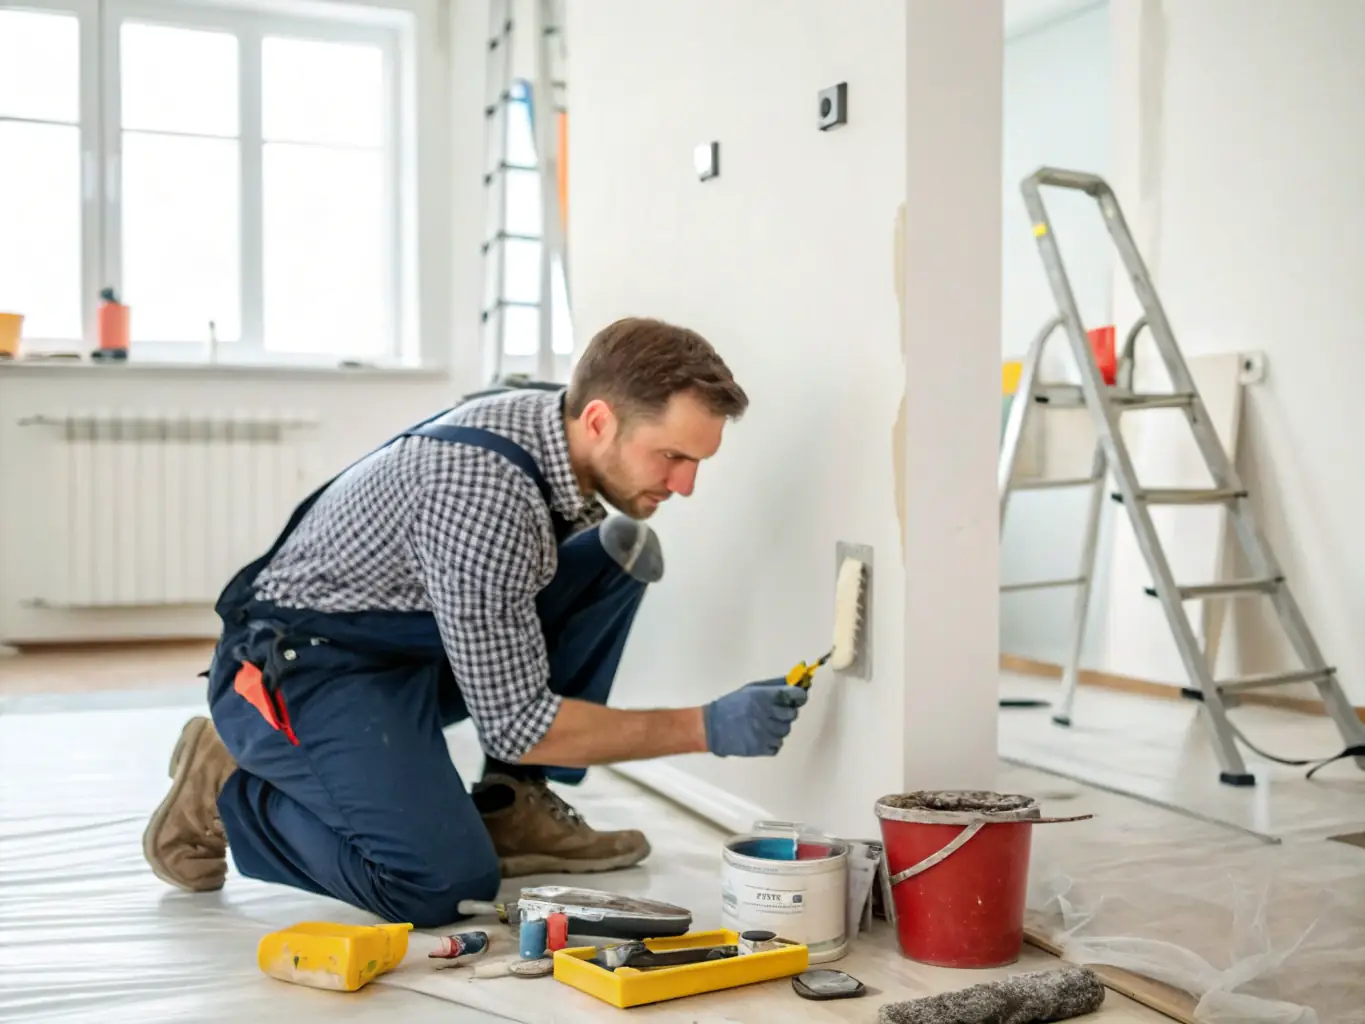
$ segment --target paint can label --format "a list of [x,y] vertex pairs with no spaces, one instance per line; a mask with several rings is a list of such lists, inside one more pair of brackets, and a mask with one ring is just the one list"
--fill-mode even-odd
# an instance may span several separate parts
[[747,884],[743,884],[740,891],[736,896],[736,902],[747,910],[768,914],[785,915],[797,914],[804,911],[805,889],[775,889]]
[[813,954],[843,945],[846,940],[844,907],[839,874],[806,878],[750,878],[733,872],[724,881],[722,888],[722,922],[724,927],[741,932],[749,930],[769,930],[790,941],[802,942],[810,946]]

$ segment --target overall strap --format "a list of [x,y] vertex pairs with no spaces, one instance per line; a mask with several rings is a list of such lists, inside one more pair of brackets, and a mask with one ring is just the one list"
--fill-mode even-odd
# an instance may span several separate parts
[[546,504],[553,512],[551,487],[534,458],[523,448],[507,437],[482,428],[428,421],[405,432],[402,436],[421,436],[452,443],[463,444],[488,450],[503,457],[527,475],[539,490]]
[[[446,409],[399,433],[354,462],[348,469],[398,440],[410,436],[423,436],[451,443],[459,443],[491,451],[505,458],[529,477],[540,491],[550,515],[555,536],[561,542],[571,534],[571,523],[553,508],[551,487],[533,457],[522,447],[506,437],[481,428],[436,422],[453,410]],[[317,488],[295,508],[287,523],[267,552],[239,571],[220,596],[215,608],[222,617],[241,612],[239,606],[249,595],[257,574],[270,563],[328,487],[348,470],[343,470]]]
[[278,534],[266,552],[239,570],[221,593],[215,604],[215,611],[226,621],[229,616],[243,616],[242,604],[248,600],[257,575],[272,561],[328,487],[347,471],[366,458],[412,432],[421,430],[452,410],[446,409],[387,440],[320,485],[295,507],[286,525]]
[[454,409],[446,409],[395,435],[374,448],[320,485],[301,502],[297,505],[283,530],[278,535],[268,551],[259,562],[262,567],[275,556],[313,506],[330,485],[351,468],[403,437],[420,432]]

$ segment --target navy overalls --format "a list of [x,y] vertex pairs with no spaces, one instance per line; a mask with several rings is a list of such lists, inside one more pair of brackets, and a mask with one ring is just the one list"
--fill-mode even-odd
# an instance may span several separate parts
[[[493,898],[501,882],[498,861],[490,838],[448,752],[442,729],[469,717],[431,612],[370,611],[338,614],[288,609],[254,599],[255,580],[325,489],[325,484],[299,506],[269,552],[239,571],[215,605],[224,625],[209,672],[209,703],[216,728],[237,764],[217,802],[234,861],[243,875],[334,897],[388,919],[427,928],[455,921],[460,900]],[[551,666],[549,684],[554,693],[605,704],[645,584],[626,574],[602,548],[596,527],[569,537],[568,523],[550,508],[559,545],[557,572],[536,600]],[[551,487],[529,453],[503,436],[478,428],[436,423],[443,413],[395,437],[421,436],[488,449],[513,463],[533,480],[549,506]],[[583,770],[553,768],[544,774],[561,781],[579,781]]]

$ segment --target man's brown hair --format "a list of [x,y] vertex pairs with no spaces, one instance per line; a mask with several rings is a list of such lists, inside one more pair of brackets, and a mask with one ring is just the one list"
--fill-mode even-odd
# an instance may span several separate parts
[[576,365],[566,396],[566,413],[572,417],[580,416],[588,403],[598,398],[606,402],[623,422],[641,415],[649,417],[661,414],[673,395],[689,391],[711,414],[737,420],[747,408],[749,399],[713,346],[695,331],[650,318],[623,318],[602,329],[590,341]]

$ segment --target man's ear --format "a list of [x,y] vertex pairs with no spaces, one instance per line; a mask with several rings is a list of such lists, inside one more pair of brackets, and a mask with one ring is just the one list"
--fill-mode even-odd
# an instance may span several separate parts
[[609,405],[601,399],[594,399],[587,403],[580,417],[581,422],[588,437],[594,441],[609,440],[617,429],[616,418]]

